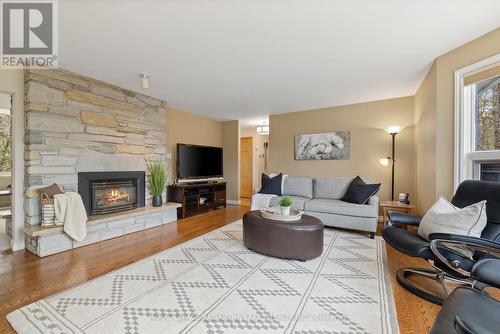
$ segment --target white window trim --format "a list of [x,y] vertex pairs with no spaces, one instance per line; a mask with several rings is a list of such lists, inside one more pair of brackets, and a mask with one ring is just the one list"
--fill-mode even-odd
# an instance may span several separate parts
[[[467,179],[471,179],[477,174],[478,162],[494,161],[500,159],[500,150],[480,152],[473,147],[474,123],[472,119],[467,107],[474,103],[472,88],[470,91],[464,90],[464,77],[474,72],[480,71],[500,62],[500,53],[455,71],[454,74],[454,166],[454,189],[456,189],[461,182]],[[465,125],[469,124],[472,128],[467,129]]]

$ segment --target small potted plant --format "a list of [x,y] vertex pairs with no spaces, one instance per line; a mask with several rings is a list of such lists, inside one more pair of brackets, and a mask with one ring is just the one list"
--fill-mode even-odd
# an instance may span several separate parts
[[168,171],[162,163],[158,161],[150,161],[146,160],[147,172],[147,178],[149,186],[150,191],[153,195],[152,206],[157,207],[162,206],[163,203],[162,194],[165,188],[168,176]]
[[291,197],[287,196],[283,196],[280,200],[279,203],[281,211],[281,214],[287,216],[290,214],[290,208],[293,202]]

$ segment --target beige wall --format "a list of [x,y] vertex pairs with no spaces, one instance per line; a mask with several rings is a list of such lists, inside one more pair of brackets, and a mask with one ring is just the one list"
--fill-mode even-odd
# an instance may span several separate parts
[[437,195],[442,194],[450,199],[454,191],[453,187],[454,141],[454,71],[494,55],[500,53],[500,28],[497,29],[474,40],[437,58],[437,114],[436,149],[436,156],[439,157],[436,170],[436,189]]
[[23,231],[24,223],[24,214],[23,210],[24,198],[24,159],[23,155],[24,149],[24,72],[21,70],[0,70],[0,91],[6,93],[12,94],[13,98],[12,113],[13,143],[13,151],[14,153],[12,183],[13,195],[13,206],[14,236],[12,242],[13,249],[18,250],[24,248],[24,235]]
[[223,157],[223,165],[224,179],[227,183],[227,199],[233,203],[238,202],[240,197],[239,194],[240,191],[239,186],[240,182],[239,178],[240,168],[240,127],[238,119],[231,121],[222,122],[222,140],[224,152]]
[[175,163],[176,165],[176,144],[179,143],[192,144],[222,147],[222,123],[218,121],[203,117],[176,109],[172,108],[167,108],[167,140],[168,150],[171,154],[170,165],[170,179],[174,181],[177,177]]
[[454,71],[494,55],[500,52],[500,28],[497,29],[474,40],[437,58],[417,92],[415,100],[416,134],[415,138],[417,150],[417,177],[419,205],[419,211],[423,212],[429,208],[439,195],[451,198],[454,192],[453,186],[454,154]]
[[[259,189],[261,181],[261,174],[265,172],[265,167],[267,156],[265,156],[266,152],[264,148],[264,142],[269,142],[269,136],[257,134],[257,130],[256,126],[251,128],[242,128],[240,133],[241,137],[253,137],[253,156],[252,179],[253,189]],[[263,153],[265,157],[260,157]]]
[[[390,166],[382,167],[379,163],[379,159],[390,155],[391,137],[383,129],[394,124],[407,127],[396,137],[396,185],[395,189],[396,197],[399,192],[409,192],[411,197],[415,196],[414,116],[414,97],[403,97],[393,99],[350,105],[271,116],[270,121],[270,137],[269,172],[283,172],[290,175],[333,176],[368,176],[383,184],[380,193],[381,199],[390,199],[390,193],[391,171]],[[350,160],[310,161],[294,161],[294,135],[298,134],[336,131],[349,130],[351,139]]]
[[423,213],[433,204],[436,198],[436,114],[436,62],[433,65],[422,83],[415,96],[415,142],[416,164],[416,190],[417,196],[416,200],[418,212]]

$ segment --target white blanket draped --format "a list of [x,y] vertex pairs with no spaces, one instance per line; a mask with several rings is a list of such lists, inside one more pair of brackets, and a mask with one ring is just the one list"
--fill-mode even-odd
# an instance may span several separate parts
[[273,197],[277,197],[277,195],[271,194],[263,194],[257,193],[252,196],[251,203],[251,210],[258,210],[263,207],[269,207],[270,202]]
[[54,206],[56,219],[65,225],[63,227],[64,232],[70,236],[73,239],[77,241],[82,241],[87,235],[86,225],[87,219],[86,211],[80,195],[74,192],[65,192],[67,193],[54,195]]

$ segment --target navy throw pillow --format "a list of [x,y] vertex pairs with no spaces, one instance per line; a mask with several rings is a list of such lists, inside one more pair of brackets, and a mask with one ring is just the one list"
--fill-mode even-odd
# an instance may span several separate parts
[[261,188],[259,192],[259,193],[264,194],[272,194],[280,196],[282,196],[282,191],[281,187],[282,183],[282,173],[279,174],[273,177],[269,177],[269,176],[263,173],[262,172],[261,184]]
[[366,204],[371,196],[375,195],[379,190],[381,185],[380,183],[376,184],[366,184],[358,175],[350,184],[345,194],[341,200],[346,202],[358,204]]

